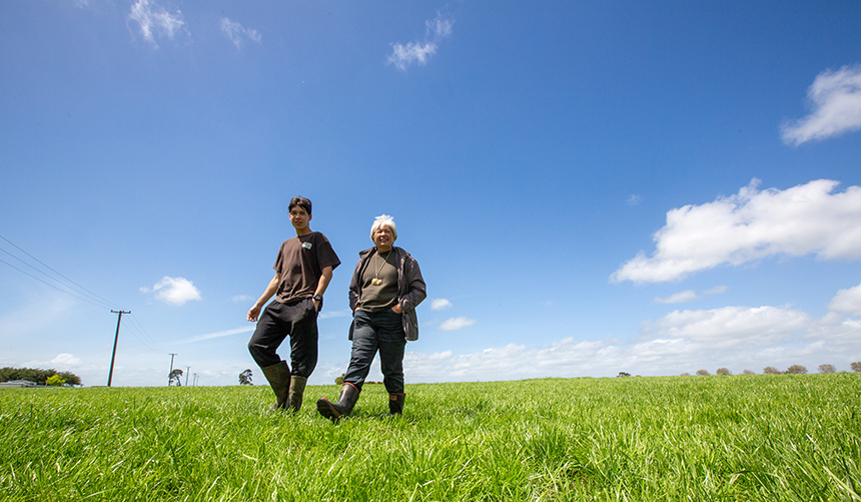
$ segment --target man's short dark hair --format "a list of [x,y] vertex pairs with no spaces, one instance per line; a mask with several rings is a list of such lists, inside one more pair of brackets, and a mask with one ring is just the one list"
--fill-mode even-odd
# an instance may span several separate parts
[[300,196],[294,196],[291,200],[288,206],[288,211],[292,211],[294,207],[298,206],[304,209],[310,216],[312,213],[312,204],[310,200],[304,197]]

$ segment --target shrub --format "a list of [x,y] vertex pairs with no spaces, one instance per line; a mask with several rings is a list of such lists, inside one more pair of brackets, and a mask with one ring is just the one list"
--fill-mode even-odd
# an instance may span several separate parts
[[716,374],[719,375],[730,375],[732,374],[730,370],[727,368],[720,368],[716,370]]
[[703,369],[701,369],[697,371],[696,374],[700,376],[707,376],[711,374],[707,371],[708,370]]
[[791,365],[786,371],[787,374],[806,374],[807,370],[805,366],[799,365]]
[[835,373],[835,370],[836,371],[834,366],[830,364],[821,364],[823,365],[819,365],[818,369],[820,373]]
[[783,372],[774,367],[770,366],[768,366],[764,368],[763,373],[766,374],[782,374]]
[[853,362],[852,364],[851,362],[850,368],[855,372],[861,372],[861,362]]
[[753,375],[756,373],[750,370],[746,369],[741,372],[745,375]]
[[65,383],[65,379],[64,379],[60,376],[55,374],[51,376],[46,379],[46,385],[49,386],[60,386],[64,384]]

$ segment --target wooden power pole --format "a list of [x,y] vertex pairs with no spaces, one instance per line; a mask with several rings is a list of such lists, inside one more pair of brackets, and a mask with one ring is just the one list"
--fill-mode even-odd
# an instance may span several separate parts
[[107,386],[111,388],[112,379],[112,375],[114,366],[118,337],[120,326],[121,318],[123,314],[130,314],[130,311],[117,311],[111,310],[112,313],[118,313],[118,320],[113,347],[111,361]]

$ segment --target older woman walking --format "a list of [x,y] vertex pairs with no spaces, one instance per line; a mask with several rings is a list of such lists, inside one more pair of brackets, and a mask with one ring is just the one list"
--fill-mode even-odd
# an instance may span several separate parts
[[371,228],[370,236],[375,246],[360,252],[358,261],[351,280],[349,291],[350,306],[354,314],[349,334],[352,345],[351,361],[345,374],[338,402],[334,404],[324,397],[317,400],[317,408],[320,414],[335,421],[350,414],[358,398],[376,352],[379,350],[384,383],[389,395],[389,416],[402,413],[405,398],[403,364],[404,351],[407,340],[413,341],[418,339],[418,324],[415,309],[426,297],[426,286],[417,261],[406,251],[394,245],[397,235],[397,228],[391,216],[383,215],[377,217]]

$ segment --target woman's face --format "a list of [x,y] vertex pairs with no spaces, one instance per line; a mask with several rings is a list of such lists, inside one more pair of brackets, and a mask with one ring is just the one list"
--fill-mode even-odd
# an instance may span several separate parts
[[384,252],[390,250],[394,242],[394,238],[393,233],[387,225],[382,225],[373,233],[373,241],[379,251]]

